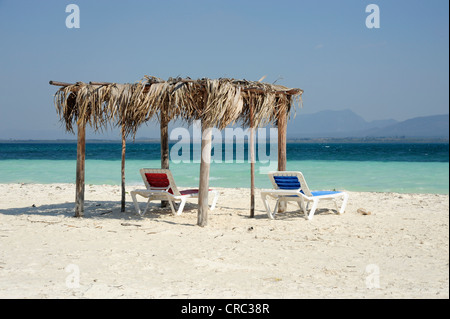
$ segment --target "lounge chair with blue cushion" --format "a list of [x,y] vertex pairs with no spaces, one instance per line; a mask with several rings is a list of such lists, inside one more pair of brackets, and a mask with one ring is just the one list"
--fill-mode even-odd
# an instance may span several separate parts
[[[139,189],[130,192],[136,210],[139,215],[143,215],[148,208],[150,201],[155,200],[164,200],[169,202],[173,214],[180,215],[183,211],[187,199],[192,198],[198,198],[198,189],[193,189],[179,190],[176,185],[173,177],[169,169],[154,169],[144,168],[139,171],[146,187],[146,189]],[[141,211],[136,196],[139,195],[148,199],[146,208],[143,212]],[[213,194],[214,196],[210,210],[214,210],[218,197],[218,192],[209,188],[209,192]],[[177,211],[175,212],[174,203],[180,201]]]
[[[311,192],[302,173],[301,172],[283,171],[276,172],[270,172],[269,177],[272,183],[274,189],[270,190],[261,190],[261,196],[269,218],[274,219],[280,202],[295,201],[308,219],[312,219],[316,210],[320,200],[332,200],[336,203],[336,208],[340,214],[344,213],[348,199],[348,195],[346,192],[338,191],[317,191]],[[267,197],[269,196],[276,199],[276,205],[273,213],[270,209]],[[335,199],[341,198],[343,199],[340,210]],[[308,206],[311,201],[313,204],[308,215],[307,212]],[[305,201],[307,205],[305,209]]]

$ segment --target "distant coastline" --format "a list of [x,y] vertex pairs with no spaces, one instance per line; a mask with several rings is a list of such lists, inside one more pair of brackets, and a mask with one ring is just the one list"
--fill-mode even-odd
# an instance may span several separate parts
[[[404,137],[378,137],[356,138],[349,137],[351,138],[287,138],[287,143],[296,143],[300,144],[317,143],[440,143],[445,144],[449,143],[449,138],[424,138],[416,137],[418,138]],[[45,140],[23,139],[0,139],[0,143],[69,143],[77,143],[77,139],[65,139]],[[160,143],[160,138],[138,138],[135,140],[127,140],[127,143]],[[121,140],[117,139],[87,139],[85,143],[121,143]],[[170,142],[175,144],[175,140]]]
[[301,138],[287,139],[287,143],[350,143],[436,143],[449,144],[449,138],[415,138],[407,137],[409,138],[397,137],[369,137],[367,138]]

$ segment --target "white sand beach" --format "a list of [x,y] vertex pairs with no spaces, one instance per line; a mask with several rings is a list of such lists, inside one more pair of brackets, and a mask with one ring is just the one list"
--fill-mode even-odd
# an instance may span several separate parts
[[[449,195],[348,192],[350,196],[345,214],[339,216],[322,204],[312,221],[305,219],[294,204],[288,204],[288,212],[278,215],[276,220],[268,220],[257,190],[255,218],[249,218],[249,189],[219,189],[220,195],[216,210],[209,213],[208,226],[196,227],[197,217],[196,200],[190,200],[182,216],[173,216],[168,208],[163,210],[155,203],[143,218],[137,215],[127,193],[127,212],[120,213],[120,186],[86,185],[84,218],[74,218],[75,185],[69,184],[0,184],[0,298],[449,298]],[[369,216],[358,212],[359,207],[370,212]]]

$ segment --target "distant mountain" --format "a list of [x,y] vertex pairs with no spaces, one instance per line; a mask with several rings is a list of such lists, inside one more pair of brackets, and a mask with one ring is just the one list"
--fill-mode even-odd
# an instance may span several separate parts
[[334,111],[328,110],[310,114],[298,115],[288,126],[288,136],[297,137],[350,137],[359,132],[374,129],[378,129],[399,123],[393,119],[389,120],[380,120],[368,122],[352,111],[347,109],[348,110]]
[[436,116],[418,117],[414,118],[392,125],[387,126],[382,129],[370,130],[364,133],[368,136],[373,137],[402,137],[400,136],[408,137],[445,138],[449,138],[449,115],[434,115]]
[[287,134],[289,138],[354,138],[377,137],[434,138],[449,138],[449,115],[439,115],[413,118],[405,121],[399,122],[393,119],[372,121],[370,122],[366,121],[361,117],[350,110],[343,110],[341,111],[323,111],[311,114],[299,115],[292,121],[288,125],[288,130]]

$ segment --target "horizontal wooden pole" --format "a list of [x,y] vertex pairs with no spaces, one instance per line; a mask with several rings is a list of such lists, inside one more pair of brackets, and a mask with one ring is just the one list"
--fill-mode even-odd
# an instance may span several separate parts
[[298,94],[303,92],[303,90],[299,89],[291,89],[284,91],[283,90],[273,91],[268,92],[260,88],[256,87],[254,87],[244,88],[246,87],[240,89],[245,92],[264,93],[284,94],[291,95]]
[[[75,83],[70,83],[55,81],[49,81],[50,86],[51,85],[60,86],[68,86],[75,85]],[[106,85],[112,84],[114,83],[106,82],[92,82],[92,81],[88,84],[97,86]]]
[[[304,93],[303,92],[303,90],[299,89],[291,89],[284,91],[285,90],[272,91],[268,93],[280,94],[293,95]],[[241,87],[242,92],[264,93],[268,92],[258,87]],[[74,85],[73,83],[69,83],[56,81],[49,81],[49,84],[57,86],[63,86],[63,87],[67,86]],[[90,81],[89,84],[92,85],[100,85],[98,86],[114,84],[111,82],[96,82]],[[178,79],[177,83],[186,83],[195,82],[194,80],[188,79]],[[158,82],[152,82],[150,83],[145,85],[144,92],[145,93],[147,93],[151,85],[155,83],[160,83]]]
[[60,82],[56,81],[49,81],[50,86],[51,85],[60,86],[66,86],[75,85],[72,83]]
[[111,82],[96,82],[90,81],[89,84],[92,85],[101,85],[99,86],[114,84]]

